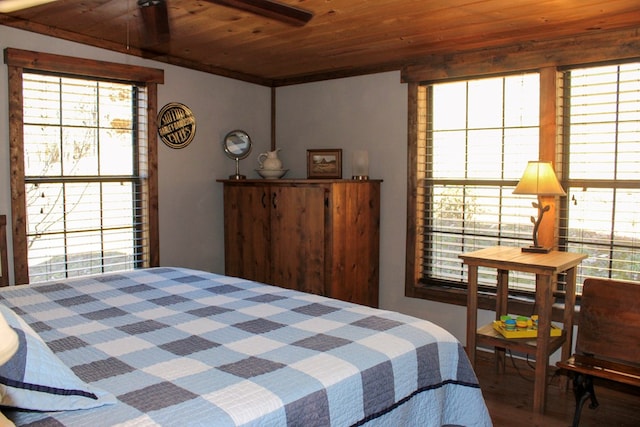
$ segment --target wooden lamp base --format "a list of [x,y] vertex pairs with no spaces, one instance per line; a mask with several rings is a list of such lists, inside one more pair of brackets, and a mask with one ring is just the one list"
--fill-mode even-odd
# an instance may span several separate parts
[[552,250],[549,248],[538,246],[533,246],[523,247],[521,249],[522,252],[533,253],[548,253]]

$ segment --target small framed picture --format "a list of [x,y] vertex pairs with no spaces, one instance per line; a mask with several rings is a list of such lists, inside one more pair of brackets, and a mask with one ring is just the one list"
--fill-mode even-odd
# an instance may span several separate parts
[[326,178],[329,179],[342,179],[342,149],[309,149],[307,152],[307,175],[308,179]]

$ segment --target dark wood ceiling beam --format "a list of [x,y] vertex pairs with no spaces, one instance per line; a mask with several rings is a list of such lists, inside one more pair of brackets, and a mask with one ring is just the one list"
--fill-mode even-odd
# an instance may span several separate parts
[[524,43],[452,54],[428,55],[423,58],[422,62],[402,67],[402,82],[421,82],[463,78],[466,77],[532,70],[536,70],[545,67],[557,67],[613,61],[640,59],[640,27],[619,30],[597,31],[576,36]]

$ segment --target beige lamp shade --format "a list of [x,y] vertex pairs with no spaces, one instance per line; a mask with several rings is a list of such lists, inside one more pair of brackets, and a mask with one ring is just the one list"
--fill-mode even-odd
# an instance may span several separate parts
[[513,192],[513,194],[519,194],[545,196],[549,196],[566,195],[556,176],[555,172],[550,162],[536,161],[529,161],[520,181]]
[[0,366],[7,362],[13,355],[17,351],[19,343],[18,337],[16,333],[7,323],[5,319],[0,312]]

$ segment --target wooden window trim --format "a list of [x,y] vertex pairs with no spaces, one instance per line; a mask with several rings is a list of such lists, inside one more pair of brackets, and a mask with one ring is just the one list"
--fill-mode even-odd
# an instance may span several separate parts
[[14,274],[14,283],[19,284],[29,283],[26,231],[26,199],[24,182],[25,178],[24,164],[22,75],[24,71],[54,72],[75,76],[119,80],[144,84],[147,88],[148,102],[147,110],[149,131],[148,136],[148,179],[149,201],[148,207],[149,223],[149,266],[159,266],[159,238],[157,152],[157,85],[164,83],[164,70],[86,59],[8,48],[3,51],[8,70],[9,104],[10,172],[13,256]]
[[4,50],[5,62],[9,66],[36,71],[61,73],[71,75],[116,80],[121,80],[131,82],[164,84],[164,70],[158,69],[80,58],[9,48]]

